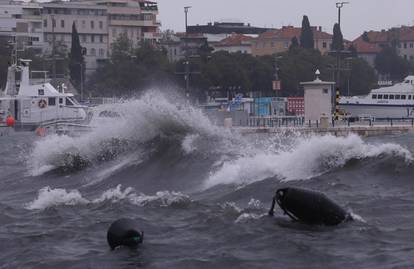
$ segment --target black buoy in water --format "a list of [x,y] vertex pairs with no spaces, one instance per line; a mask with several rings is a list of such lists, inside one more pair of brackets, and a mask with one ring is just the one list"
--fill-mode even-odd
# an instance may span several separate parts
[[294,220],[313,225],[337,225],[350,218],[349,214],[342,208],[328,198],[322,193],[314,191],[296,188],[284,188],[276,191],[276,195],[273,199],[271,208],[269,212],[269,216],[273,216],[276,201],[280,207],[284,212],[286,214]]
[[119,219],[111,224],[110,228],[108,229],[107,236],[107,240],[109,245],[112,251],[119,246],[136,247],[143,242],[144,237],[144,233],[138,230],[135,221],[128,219]]

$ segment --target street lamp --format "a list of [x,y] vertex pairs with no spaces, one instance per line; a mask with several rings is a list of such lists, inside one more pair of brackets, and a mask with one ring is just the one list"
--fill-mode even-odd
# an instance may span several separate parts
[[340,27],[341,21],[341,11],[342,7],[346,4],[350,4],[350,2],[338,2],[337,1],[336,6],[338,9],[338,23]]
[[188,23],[188,13],[190,8],[193,8],[190,6],[186,6],[184,7],[185,17],[185,29],[187,35]]

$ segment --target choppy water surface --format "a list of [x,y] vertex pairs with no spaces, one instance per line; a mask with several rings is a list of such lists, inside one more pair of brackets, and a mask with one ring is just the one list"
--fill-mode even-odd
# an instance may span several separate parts
[[[18,134],[13,137],[0,137],[0,268],[288,268],[412,268],[414,264],[414,136],[410,134],[363,139],[357,136],[341,137],[325,136],[295,137],[259,136],[244,137],[214,126],[198,110],[185,108],[154,92],[150,92],[139,99],[105,107],[100,109],[114,111],[121,117],[95,118],[94,123],[97,127],[93,132],[80,137],[52,136],[38,138],[31,134]],[[355,214],[357,220],[337,227],[312,227],[292,222],[277,209],[274,219],[266,216],[275,189],[286,186],[302,187],[321,191]],[[106,232],[111,222],[121,217],[134,218],[145,232],[145,243],[138,250],[120,249],[111,252],[106,242]]]

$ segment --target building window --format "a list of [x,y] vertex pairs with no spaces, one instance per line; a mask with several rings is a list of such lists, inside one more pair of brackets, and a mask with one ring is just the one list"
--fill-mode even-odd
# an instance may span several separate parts
[[404,43],[404,49],[407,49],[407,43]]
[[383,95],[383,99],[389,99],[389,95],[385,94]]
[[[389,95],[389,99],[393,100],[394,99],[394,95]],[[395,99],[396,99],[396,98],[395,97]]]
[[412,95],[408,95],[408,100],[411,100],[412,99]]
[[103,43],[104,42],[103,37],[103,35],[101,35],[99,36],[100,40],[100,43]]
[[323,89],[323,94],[328,94],[328,89]]
[[82,28],[85,28],[86,27],[86,23],[85,20],[82,20]]
[[52,19],[52,27],[55,28],[56,26],[56,20],[54,19]]
[[85,43],[87,42],[87,35],[81,35],[82,42]]
[[55,106],[56,104],[56,98],[52,97],[54,98],[48,98],[48,105],[51,106]]
[[113,27],[112,32],[113,37],[116,37],[117,33],[117,29],[115,27],[114,29]]
[[414,48],[414,43],[410,43],[410,48]]
[[63,20],[61,20],[61,28],[64,28],[65,26],[65,21]]
[[103,29],[103,22],[101,21],[99,21],[99,28],[102,29]]
[[383,95],[381,94],[379,94],[378,97],[378,99],[383,99]]
[[99,56],[103,57],[105,54],[105,53],[104,49],[100,48],[99,51]]
[[401,100],[406,100],[406,95],[401,95]]
[[95,41],[95,36],[93,35],[91,35],[91,43],[94,43]]
[[372,97],[372,99],[377,99],[377,95],[375,94],[373,94]]
[[94,29],[94,21],[91,21],[90,23],[91,29]]
[[48,22],[46,18],[43,22],[43,26],[46,28],[48,24]]
[[323,48],[327,48],[327,43],[325,42],[323,42],[322,45]]
[[96,52],[95,48],[92,48],[91,50],[91,54],[92,56],[96,56]]

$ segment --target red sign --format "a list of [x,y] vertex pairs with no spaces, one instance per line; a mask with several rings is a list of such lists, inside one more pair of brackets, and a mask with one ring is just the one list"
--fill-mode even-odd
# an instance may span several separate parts
[[281,90],[281,81],[279,80],[275,80],[273,81],[272,82],[272,86],[273,90],[277,91],[280,90]]

